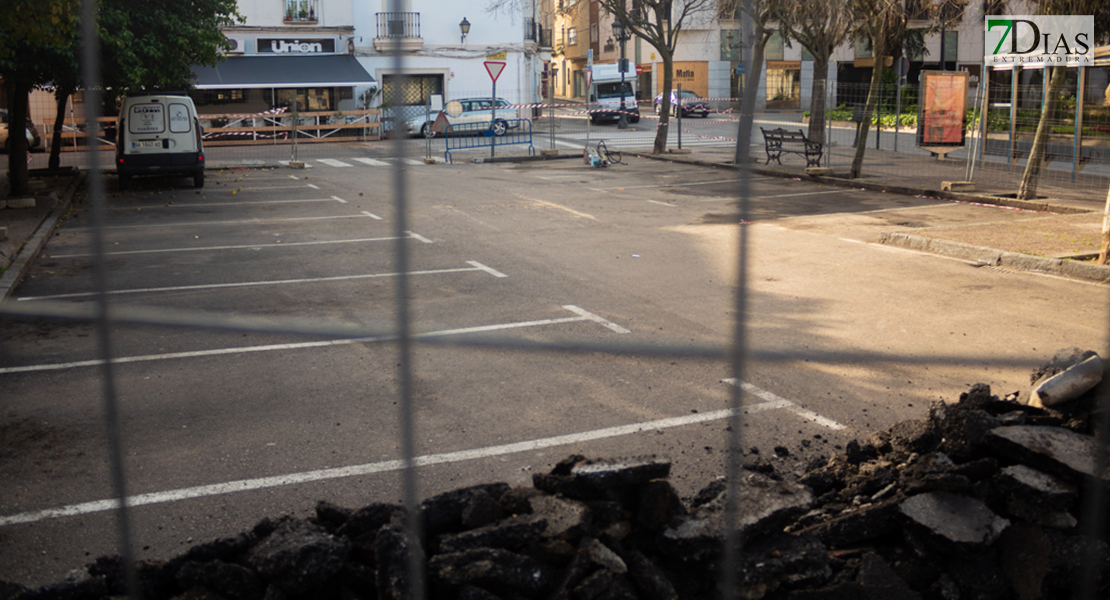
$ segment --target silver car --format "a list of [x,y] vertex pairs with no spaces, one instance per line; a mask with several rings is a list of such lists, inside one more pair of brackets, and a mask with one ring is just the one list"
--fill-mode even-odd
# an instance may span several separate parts
[[[500,98],[496,99],[496,121],[493,114],[494,102],[492,98],[472,98],[455,100],[448,102],[443,113],[449,124],[454,125],[470,123],[492,123],[490,127],[496,136],[502,136],[511,128],[519,127],[519,114],[517,109],[511,108],[509,102]],[[432,130],[434,122],[440,113],[436,112],[429,116],[423,115],[406,121],[407,130],[410,135],[418,135],[430,138],[439,135]],[[450,104],[458,102],[458,116],[451,116],[452,111]]]
[[[9,137],[9,117],[7,109],[0,109],[0,149],[5,153],[10,152]],[[25,131],[27,142],[27,148],[31,151],[41,149],[42,141],[37,129],[32,122],[28,119]]]

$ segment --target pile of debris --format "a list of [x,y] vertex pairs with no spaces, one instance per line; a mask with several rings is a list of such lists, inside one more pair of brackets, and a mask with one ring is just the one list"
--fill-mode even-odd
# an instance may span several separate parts
[[[1000,399],[984,384],[975,385],[954,404],[934,403],[926,419],[905,422],[848,445],[844,453],[810,466],[800,479],[779,475],[772,463],[757,459],[746,466],[737,489],[737,511],[726,519],[726,484],[719,479],[685,503],[667,480],[671,464],[653,458],[605,462],[572,455],[522,489],[498,482],[461,489],[427,499],[420,507],[422,538],[414,544],[406,533],[406,513],[397,505],[375,504],[354,510],[321,502],[313,519],[266,519],[247,533],[197,546],[176,559],[138,566],[143,598],[187,600],[402,599],[410,597],[409,561],[423,565],[426,597],[434,599],[703,599],[719,597],[724,530],[733,525],[739,534],[737,597],[802,600],[1066,598],[1085,585],[1100,599],[1110,593],[1110,546],[1088,517],[1105,515],[1110,471],[1096,441],[1093,389],[1103,375],[1101,360],[1092,353],[1069,352],[1036,373],[1030,393]],[[106,598],[124,593],[119,557],[98,559],[81,579],[30,591],[0,584],[0,600]],[[1103,502],[1094,510],[1084,510],[1085,501]]]

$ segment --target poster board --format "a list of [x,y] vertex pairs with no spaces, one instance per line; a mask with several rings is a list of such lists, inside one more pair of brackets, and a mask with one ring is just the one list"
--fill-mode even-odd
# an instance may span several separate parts
[[965,139],[964,119],[967,107],[967,99],[970,74],[966,71],[949,72],[939,71],[921,71],[917,136],[917,147],[933,152],[943,154],[963,147]]

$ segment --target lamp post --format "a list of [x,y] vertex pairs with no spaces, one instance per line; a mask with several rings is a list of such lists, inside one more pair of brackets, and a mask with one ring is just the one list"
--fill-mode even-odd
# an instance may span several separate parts
[[620,90],[621,94],[619,119],[618,124],[618,129],[627,129],[628,125],[626,111],[626,97],[625,74],[627,70],[627,61],[625,53],[625,43],[631,36],[622,22],[615,20],[612,27],[614,36],[620,43],[620,61],[618,65],[618,69],[621,75]]
[[461,35],[461,43],[465,45],[465,40],[470,30],[471,25],[465,17],[459,24]]

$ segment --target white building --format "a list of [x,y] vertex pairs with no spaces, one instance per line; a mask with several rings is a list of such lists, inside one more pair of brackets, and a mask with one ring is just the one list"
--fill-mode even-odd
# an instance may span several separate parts
[[[374,105],[391,100],[395,83],[402,81],[401,104],[408,107],[403,113],[420,110],[434,102],[473,97],[489,97],[493,90],[493,82],[485,62],[505,62],[496,82],[496,94],[514,104],[539,103],[544,65],[540,49],[543,32],[540,23],[539,0],[513,14],[491,13],[486,11],[483,3],[459,2],[455,0],[401,0],[402,12],[391,12],[394,0],[366,0],[355,4],[353,18],[355,29],[354,54],[366,70],[381,84],[382,92],[374,101]],[[406,79],[396,77],[395,44],[399,44]]]
[[201,113],[256,113],[280,107],[292,108],[294,98],[300,111],[335,111],[357,108],[357,90],[377,83],[355,59],[354,0],[239,0],[239,10],[246,20],[244,24],[225,29],[224,34],[234,45],[226,60],[214,67],[193,67],[197,77],[195,99]]

